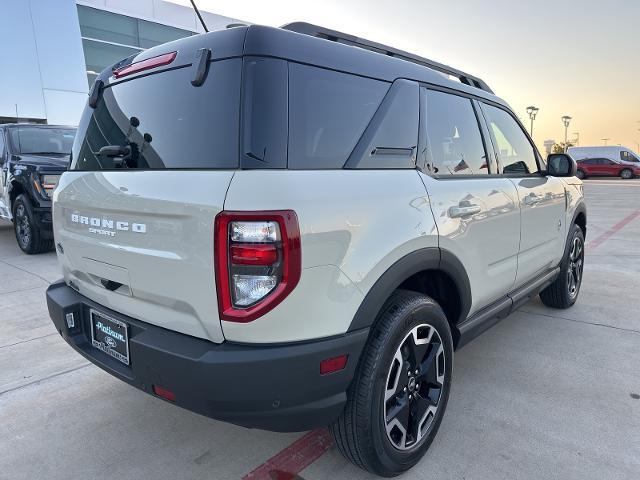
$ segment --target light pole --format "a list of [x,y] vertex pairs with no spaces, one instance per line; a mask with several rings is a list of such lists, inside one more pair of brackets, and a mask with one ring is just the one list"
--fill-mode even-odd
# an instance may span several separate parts
[[572,119],[572,117],[566,115],[562,117],[561,118],[565,128],[564,142],[565,148],[565,153],[567,149],[567,133],[570,122]]
[[574,142],[576,146],[579,146],[579,137],[580,133],[578,132],[573,132],[573,133],[575,136],[575,140]]
[[528,106],[526,110],[529,116],[530,120],[530,135],[533,139],[533,123],[539,110],[539,108],[534,106]]
[[610,138],[602,138],[603,143],[604,141],[604,146],[607,146],[608,144],[608,140],[609,142]]

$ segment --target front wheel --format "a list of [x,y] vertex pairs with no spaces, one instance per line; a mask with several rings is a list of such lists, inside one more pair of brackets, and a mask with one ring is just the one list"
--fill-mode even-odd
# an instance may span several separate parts
[[448,399],[452,375],[453,345],[450,329],[442,309],[429,297],[415,292],[396,291],[384,305],[360,360],[356,375],[349,391],[345,411],[331,428],[336,444],[341,453],[354,464],[375,474],[387,477],[395,476],[407,470],[417,463],[427,451],[437,432],[443,417]]
[[28,254],[36,254],[51,250],[53,246],[53,240],[43,238],[42,233],[35,219],[35,216],[31,202],[25,194],[20,194],[13,203],[13,220],[16,239],[21,250]]
[[620,173],[620,177],[623,179],[630,179],[634,177],[632,170],[630,169],[624,168]]
[[584,171],[580,169],[577,169],[576,173],[576,177],[581,180],[586,178],[586,175]]
[[577,299],[580,289],[583,275],[584,261],[584,235],[581,228],[574,223],[569,238],[569,242],[565,249],[565,253],[560,266],[560,272],[556,280],[539,294],[542,301],[546,306],[554,308],[565,309],[573,305]]

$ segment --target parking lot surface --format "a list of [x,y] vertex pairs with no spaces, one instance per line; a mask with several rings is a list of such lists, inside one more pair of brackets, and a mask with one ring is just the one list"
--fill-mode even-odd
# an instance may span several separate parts
[[[448,408],[439,432],[428,454],[402,479],[640,479],[640,180],[589,180],[584,183],[589,215],[584,283],[576,306],[564,311],[547,309],[537,298],[456,353],[453,383]],[[61,276],[53,253],[30,257],[19,252],[10,224],[0,222],[0,479],[235,479],[361,479],[374,478],[344,461],[322,429],[308,434],[278,434],[233,426],[192,414],[136,390],[87,362],[63,342],[48,317],[44,293],[48,284]],[[247,393],[251,395],[251,384],[247,378]]]

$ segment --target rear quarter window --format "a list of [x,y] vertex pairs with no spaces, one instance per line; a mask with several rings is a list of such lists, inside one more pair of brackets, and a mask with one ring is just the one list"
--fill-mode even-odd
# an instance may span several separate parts
[[389,83],[309,66],[289,63],[289,126],[288,167],[292,169],[338,169],[343,167],[380,104],[389,87]]
[[[86,108],[81,121],[76,142],[73,149],[72,170],[106,170],[123,168],[146,169],[233,169],[239,166],[238,142],[242,59],[235,58],[212,62],[205,83],[198,87],[191,85],[192,68],[179,68],[126,80],[104,88],[96,109]],[[135,151],[131,159],[113,158],[97,154],[101,148],[110,145],[129,145]]]

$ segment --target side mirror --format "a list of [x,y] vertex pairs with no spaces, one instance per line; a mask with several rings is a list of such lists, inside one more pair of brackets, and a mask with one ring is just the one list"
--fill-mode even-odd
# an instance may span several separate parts
[[560,153],[558,154],[550,154],[547,158],[547,171],[548,175],[559,177],[571,177],[576,175],[577,169],[577,163],[567,154]]

